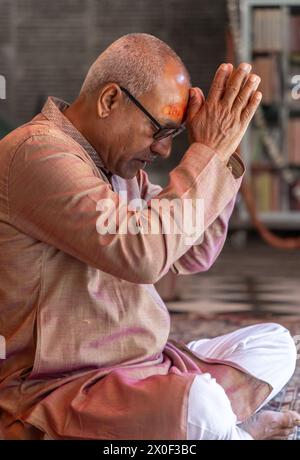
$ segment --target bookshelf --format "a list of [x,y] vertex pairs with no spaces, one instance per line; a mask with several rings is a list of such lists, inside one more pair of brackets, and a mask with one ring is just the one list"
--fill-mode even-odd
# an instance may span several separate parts
[[[295,176],[295,183],[300,183],[300,99],[296,99],[292,90],[295,85],[292,79],[296,75],[300,75],[300,0],[240,0],[240,40],[242,60],[252,63],[254,70],[262,79],[259,89],[264,93],[261,105],[266,120],[269,132],[284,158],[285,166]],[[293,196],[292,186],[284,181],[279,171],[269,157],[265,146],[262,140],[261,132],[253,120],[244,138],[242,144],[243,157],[247,168],[248,179],[252,189],[260,219],[268,226],[275,229],[300,229],[300,201]],[[241,204],[238,226],[242,227],[249,225],[249,218],[245,207]]]

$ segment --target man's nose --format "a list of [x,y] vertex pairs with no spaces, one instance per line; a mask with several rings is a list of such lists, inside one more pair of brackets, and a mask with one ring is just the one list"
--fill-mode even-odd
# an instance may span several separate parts
[[155,140],[152,144],[150,148],[152,152],[157,154],[161,156],[163,159],[168,158],[171,152],[173,138],[170,136],[160,140]]

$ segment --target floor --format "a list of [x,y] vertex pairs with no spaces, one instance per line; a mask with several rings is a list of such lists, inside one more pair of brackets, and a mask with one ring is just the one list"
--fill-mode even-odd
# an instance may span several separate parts
[[269,247],[258,239],[249,239],[244,247],[239,247],[233,237],[228,239],[220,256],[208,272],[194,275],[178,277],[176,288],[178,300],[167,303],[170,311],[179,312],[190,311],[205,314],[231,312],[239,313],[244,312],[252,312],[256,314],[271,313],[275,315],[282,314],[300,314],[300,250],[288,251],[279,250]]

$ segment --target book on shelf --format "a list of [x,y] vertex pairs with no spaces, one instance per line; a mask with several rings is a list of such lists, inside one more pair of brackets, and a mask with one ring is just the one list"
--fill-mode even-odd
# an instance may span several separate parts
[[289,19],[290,19],[289,29],[290,35],[290,42],[289,46],[291,54],[292,53],[300,53],[300,14],[296,15],[291,15]]
[[291,110],[300,111],[300,107],[299,100],[294,97],[292,93],[292,89],[294,86],[293,78],[298,75],[300,80],[300,14],[296,15],[290,15],[290,27],[289,32],[290,36],[289,45],[289,50],[288,63],[289,67],[288,84],[286,89],[287,93],[286,94]]
[[[300,50],[297,51],[299,52],[290,52],[289,54],[289,58],[290,70],[292,74],[297,73],[298,70],[300,70]],[[292,72],[295,70],[297,72]]]
[[262,103],[267,104],[279,103],[281,99],[281,74],[280,69],[279,58],[277,54],[272,54],[265,56],[258,56],[254,57],[252,65],[253,65],[253,72],[257,74],[261,79],[261,81],[258,89],[262,92]]
[[296,198],[292,191],[294,187],[300,187],[300,179],[298,179],[294,185],[294,186],[290,188],[290,202],[291,206],[290,207],[292,211],[300,211],[300,200]]
[[276,172],[271,170],[253,170],[252,175],[252,188],[254,195],[255,199],[256,207],[259,212],[264,212],[279,211],[281,207],[281,198],[280,193],[281,187],[280,178]]
[[284,18],[282,10],[279,8],[254,8],[253,15],[253,50],[257,52],[276,51],[281,51],[283,48],[283,42]]
[[288,160],[290,164],[299,165],[300,165],[300,117],[291,117],[288,121]]

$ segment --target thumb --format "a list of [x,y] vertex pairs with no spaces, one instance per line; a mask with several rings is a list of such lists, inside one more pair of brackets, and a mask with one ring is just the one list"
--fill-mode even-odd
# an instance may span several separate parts
[[189,97],[188,112],[187,121],[191,121],[195,115],[201,108],[205,101],[205,99],[203,93],[201,89],[197,87],[194,87],[189,90],[190,92]]

